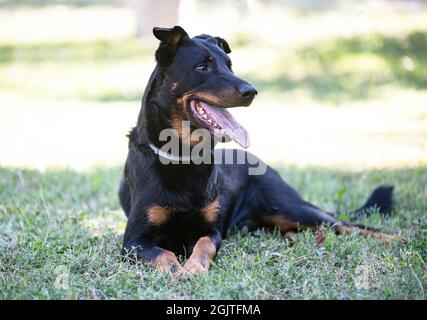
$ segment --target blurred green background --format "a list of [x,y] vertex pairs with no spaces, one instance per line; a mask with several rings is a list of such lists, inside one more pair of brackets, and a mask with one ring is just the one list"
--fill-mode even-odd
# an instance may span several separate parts
[[[142,1],[98,0],[0,0],[0,299],[103,299],[107,298],[222,299],[425,299],[427,289],[427,1],[241,0],[146,0]],[[354,219],[347,213],[363,203],[369,191],[379,184],[395,184],[396,204],[392,218],[383,218],[378,213],[358,221],[387,232],[403,234],[409,243],[383,246],[375,240],[350,235],[337,237],[329,230],[324,245],[319,247],[312,232],[300,233],[294,246],[285,245],[279,234],[256,233],[251,237],[239,232],[226,240],[208,275],[171,284],[170,278],[145,266],[122,263],[119,256],[126,219],[118,204],[117,189],[127,151],[126,134],[136,122],[145,85],[155,65],[154,56],[158,43],[150,31],[153,25],[167,26],[181,24],[191,36],[204,33],[227,38],[232,50],[231,57],[235,73],[253,84],[260,92],[251,107],[232,110],[238,120],[248,129],[252,143],[250,150],[279,170],[280,174],[306,198],[345,221]],[[368,283],[360,288],[360,278]]]
[[[302,165],[320,165],[349,168],[417,166],[427,160],[427,8],[426,1],[206,1],[182,0],[172,21],[180,24],[192,35],[204,33],[226,37],[232,48],[232,58],[235,72],[252,83],[260,93],[251,108],[235,111],[237,117],[249,129],[253,143],[251,150],[269,161]],[[122,164],[126,153],[125,134],[135,123],[144,87],[154,64],[153,54],[157,46],[146,25],[157,24],[154,9],[138,8],[138,1],[40,0],[0,1],[0,144],[2,148],[0,164],[10,166],[45,168],[69,167],[79,169]],[[174,11],[171,1],[161,2],[160,12]]]

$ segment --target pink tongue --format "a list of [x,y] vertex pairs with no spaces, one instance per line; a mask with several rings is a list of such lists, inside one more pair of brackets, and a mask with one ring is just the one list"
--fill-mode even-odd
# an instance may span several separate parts
[[217,107],[209,105],[199,100],[200,105],[205,109],[211,119],[215,121],[225,132],[227,136],[233,140],[241,146],[246,149],[250,146],[249,136],[245,128],[238,123],[231,114],[226,108]]

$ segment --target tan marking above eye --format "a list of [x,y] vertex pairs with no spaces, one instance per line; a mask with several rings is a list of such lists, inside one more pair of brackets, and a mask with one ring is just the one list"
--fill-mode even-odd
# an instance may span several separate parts
[[219,200],[217,199],[211,203],[201,210],[202,214],[204,217],[208,222],[212,222],[216,220],[219,213],[220,207]]
[[167,208],[160,206],[156,205],[154,205],[148,209],[147,214],[147,218],[150,224],[156,225],[160,225],[164,223],[169,219],[171,214],[171,210]]

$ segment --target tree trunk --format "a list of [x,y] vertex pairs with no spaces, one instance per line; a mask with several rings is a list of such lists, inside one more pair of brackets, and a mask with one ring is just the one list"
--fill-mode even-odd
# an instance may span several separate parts
[[152,34],[152,30],[154,26],[163,27],[172,27],[177,24],[178,20],[178,16],[179,10],[180,0],[132,0],[131,3],[134,8],[136,12],[137,18],[137,37],[143,37]]

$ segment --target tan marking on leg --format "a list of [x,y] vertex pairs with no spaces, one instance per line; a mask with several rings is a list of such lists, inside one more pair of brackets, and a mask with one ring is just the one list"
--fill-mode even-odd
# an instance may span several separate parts
[[375,238],[379,240],[383,243],[389,243],[396,239],[397,239],[403,242],[406,242],[406,240],[400,236],[395,234],[388,234],[376,231],[368,230],[353,226],[348,226],[338,225],[340,226],[336,226],[336,231],[338,234],[349,233],[353,232],[355,229],[358,234],[359,234],[363,236],[369,236]]
[[184,268],[184,273],[191,274],[206,274],[209,269],[211,260],[215,257],[216,253],[216,247],[210,237],[205,236],[200,238],[197,242],[193,249],[193,251],[190,257],[184,265],[183,270]]
[[292,231],[286,231],[283,236],[284,240],[289,244],[293,244],[295,242],[295,238],[297,234],[296,232]]
[[163,254],[162,252],[152,263],[155,269],[161,272],[170,272],[174,275],[178,275],[182,272],[182,268],[174,253],[170,251],[166,250],[163,250]]
[[147,216],[148,222],[151,224],[156,225],[160,225],[164,223],[169,219],[171,212],[171,210],[161,206],[155,205],[148,209]]
[[324,227],[322,225],[320,228],[319,226],[315,232],[315,240],[316,244],[318,247],[322,246],[326,239],[326,231]]
[[263,221],[269,226],[273,227],[277,227],[282,231],[284,232],[291,231],[299,229],[314,229],[317,227],[315,226],[309,226],[303,225],[298,222],[287,219],[279,215],[272,215],[270,216],[266,216],[262,217]]
[[219,213],[220,207],[219,200],[217,199],[211,203],[201,210],[202,214],[207,221],[209,222],[213,222],[216,220]]

